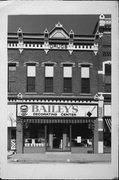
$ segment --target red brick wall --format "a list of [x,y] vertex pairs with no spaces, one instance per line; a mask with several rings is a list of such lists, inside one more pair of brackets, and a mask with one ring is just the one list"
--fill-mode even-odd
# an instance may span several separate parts
[[[44,91],[44,67],[42,67],[40,63],[49,61],[56,62],[57,64],[54,70],[55,75],[54,78],[54,91],[55,95],[62,95],[63,89],[63,79],[62,74],[63,74],[62,70],[63,70],[60,63],[69,61],[70,62],[75,63],[75,67],[73,67],[72,89],[72,93],[77,96],[80,95],[81,91],[81,77],[80,72],[81,74],[81,69],[82,68],[78,67],[78,63],[92,63],[93,65],[91,69],[91,79],[90,84],[91,90],[91,94],[94,95],[99,91],[103,91],[104,82],[103,81],[103,77],[102,75],[98,75],[98,70],[102,70],[102,62],[111,58],[107,57],[104,57],[102,52],[106,49],[100,45],[105,43],[110,44],[110,42],[109,37],[104,40],[104,38],[100,39],[99,44],[99,51],[97,56],[94,55],[94,52],[88,51],[74,51],[72,55],[70,55],[68,51],[49,50],[48,54],[45,53],[44,50],[25,50],[20,54],[18,50],[8,50],[8,59],[14,59],[14,60],[19,62],[19,66],[17,67],[16,80],[16,89],[18,94],[18,92],[25,93],[26,91],[26,66],[24,66],[24,63],[30,61],[35,61],[39,63],[39,64],[36,68],[36,91],[39,95],[43,95]],[[110,50],[110,47],[108,47],[108,50]],[[107,51],[107,46],[106,48]]]

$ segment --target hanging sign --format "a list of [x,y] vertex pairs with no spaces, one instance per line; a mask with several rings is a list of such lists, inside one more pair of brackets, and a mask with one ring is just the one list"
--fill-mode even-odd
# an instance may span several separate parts
[[97,105],[76,105],[58,104],[18,104],[17,107],[17,116],[24,116],[45,117],[97,117]]

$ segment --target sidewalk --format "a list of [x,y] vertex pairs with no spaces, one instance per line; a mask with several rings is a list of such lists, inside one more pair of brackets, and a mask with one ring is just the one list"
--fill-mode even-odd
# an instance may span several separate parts
[[51,163],[53,162],[58,163],[62,162],[60,163],[107,163],[111,162],[111,154],[72,154],[69,152],[47,152],[44,154],[38,153],[20,154],[15,154],[8,156],[8,162],[11,163]]

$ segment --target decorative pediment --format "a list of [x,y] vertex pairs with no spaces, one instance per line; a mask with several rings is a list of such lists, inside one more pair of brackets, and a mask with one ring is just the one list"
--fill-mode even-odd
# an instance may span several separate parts
[[50,36],[50,38],[65,38],[65,39],[69,38],[65,32],[62,31],[64,30],[57,30],[53,32]]
[[50,38],[61,38],[68,39],[69,37],[67,32],[66,31],[63,27],[63,24],[62,26],[59,22],[58,24],[56,24],[54,29],[50,32]]

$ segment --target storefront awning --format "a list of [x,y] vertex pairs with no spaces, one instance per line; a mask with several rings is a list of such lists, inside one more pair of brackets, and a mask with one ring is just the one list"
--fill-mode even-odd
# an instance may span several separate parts
[[37,119],[33,118],[28,118],[23,120],[25,121],[23,122],[30,123],[35,123],[46,124],[61,123],[75,124],[80,123],[93,123],[94,122],[94,118],[88,119],[89,118],[79,119],[59,119],[61,118],[55,119],[50,119],[46,118],[48,119],[43,118],[45,119],[35,118]]
[[109,132],[111,132],[111,117],[104,117],[104,119],[105,123],[108,128]]

